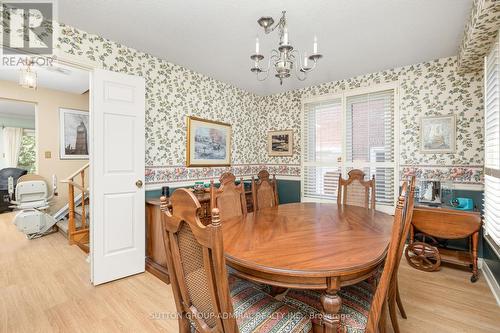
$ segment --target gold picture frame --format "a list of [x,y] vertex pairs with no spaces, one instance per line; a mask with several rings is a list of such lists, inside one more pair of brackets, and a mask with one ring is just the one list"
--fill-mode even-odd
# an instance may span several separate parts
[[231,124],[210,120],[200,118],[192,116],[187,116],[187,132],[186,163],[187,167],[231,166],[231,149],[232,145],[231,134],[232,128]]
[[268,148],[268,155],[277,157],[282,156],[293,156],[293,150],[294,146],[293,137],[293,130],[275,130],[268,132],[267,142]]

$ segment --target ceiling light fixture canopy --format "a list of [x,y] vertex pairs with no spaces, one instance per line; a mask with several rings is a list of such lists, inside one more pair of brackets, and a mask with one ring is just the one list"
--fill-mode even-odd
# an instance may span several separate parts
[[307,77],[307,73],[315,69],[318,61],[322,56],[318,51],[318,44],[316,36],[314,37],[313,48],[313,52],[308,56],[306,52],[302,59],[301,53],[292,46],[289,42],[287,23],[285,15],[287,11],[283,11],[280,19],[277,24],[274,24],[274,18],[267,16],[261,17],[257,22],[264,30],[266,34],[273,32],[277,27],[280,35],[280,41],[277,49],[271,50],[267,66],[268,67],[264,69],[260,67],[260,61],[264,60],[264,55],[260,53],[260,48],[259,39],[256,37],[255,53],[249,57],[254,61],[254,65],[250,70],[255,73],[259,81],[263,81],[268,78],[271,68],[271,63],[276,71],[275,75],[280,81],[281,86],[284,78],[290,78],[292,70],[295,70],[295,75],[300,81],[304,81]]

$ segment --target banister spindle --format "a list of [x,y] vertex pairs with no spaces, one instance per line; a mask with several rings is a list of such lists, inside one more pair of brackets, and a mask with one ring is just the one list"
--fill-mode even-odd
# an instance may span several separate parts
[[85,228],[86,226],[86,216],[85,197],[85,174],[84,176],[85,171],[83,169],[80,173],[81,177],[81,182],[82,186],[81,190],[82,196],[82,228]]

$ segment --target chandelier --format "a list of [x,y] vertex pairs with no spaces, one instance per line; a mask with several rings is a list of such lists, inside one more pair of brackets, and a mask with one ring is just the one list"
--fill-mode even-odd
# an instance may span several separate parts
[[276,72],[275,76],[280,80],[280,85],[282,85],[284,79],[289,78],[293,70],[298,79],[302,81],[307,78],[307,74],[315,68],[319,59],[323,57],[318,52],[318,45],[317,38],[314,36],[313,53],[308,56],[306,52],[301,58],[301,53],[292,46],[289,42],[287,23],[285,15],[287,11],[283,11],[280,19],[277,24],[274,24],[274,19],[268,16],[262,17],[256,22],[263,28],[266,34],[273,32],[278,27],[280,39],[278,48],[271,50],[266,68],[261,68],[260,63],[265,57],[260,52],[259,38],[256,38],[255,53],[249,57],[254,61],[254,65],[251,69],[251,72],[255,73],[258,80],[263,81],[267,79],[271,70],[272,64]]
[[37,74],[36,72],[32,70],[31,65],[32,67],[32,63],[31,59],[26,61],[26,66],[20,70],[19,81],[19,85],[25,88],[28,88],[36,90],[37,88]]

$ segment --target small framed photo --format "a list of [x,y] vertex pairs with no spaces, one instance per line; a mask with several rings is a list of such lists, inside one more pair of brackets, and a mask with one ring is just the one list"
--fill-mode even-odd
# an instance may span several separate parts
[[455,144],[456,120],[454,115],[446,115],[448,116],[421,117],[420,138],[421,153],[451,153],[455,152]]
[[188,116],[187,121],[187,161],[186,165],[189,167],[212,166],[229,166],[231,163],[231,125],[225,123]]
[[268,156],[293,156],[293,130],[283,130],[281,131],[268,131]]
[[59,108],[60,136],[60,159],[89,159],[89,139],[88,135],[89,127],[89,112],[85,111],[65,108]]

